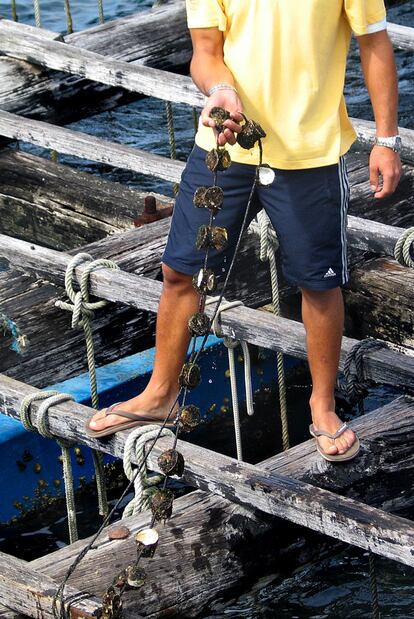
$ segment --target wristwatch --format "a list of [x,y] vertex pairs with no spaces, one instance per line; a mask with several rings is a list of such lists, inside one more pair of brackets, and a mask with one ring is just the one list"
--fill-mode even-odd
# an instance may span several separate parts
[[400,153],[402,148],[402,142],[401,138],[398,134],[397,136],[387,137],[375,137],[375,145],[382,146],[390,148],[395,152]]

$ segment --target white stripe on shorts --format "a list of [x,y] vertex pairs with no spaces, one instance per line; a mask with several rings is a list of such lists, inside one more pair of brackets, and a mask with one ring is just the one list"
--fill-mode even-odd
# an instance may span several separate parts
[[347,256],[347,214],[349,202],[349,184],[345,160],[344,156],[342,156],[339,161],[338,170],[341,195],[341,234],[342,256],[342,284],[346,283],[348,279]]

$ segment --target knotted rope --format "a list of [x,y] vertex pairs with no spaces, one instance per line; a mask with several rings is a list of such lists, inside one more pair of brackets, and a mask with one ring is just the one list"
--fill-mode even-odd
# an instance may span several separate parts
[[[62,453],[63,472],[68,520],[69,538],[71,544],[78,540],[78,536],[75,501],[74,494],[74,484],[70,450],[73,445],[73,443],[63,438],[55,436],[49,429],[47,421],[48,412],[50,407],[73,399],[71,395],[59,393],[55,391],[44,391],[29,395],[22,399],[20,410],[20,418],[25,430],[33,432],[39,432],[43,437],[56,440],[61,449]],[[37,413],[37,427],[32,424],[31,417],[31,404],[36,401],[42,401]]]
[[[72,328],[83,328],[85,336],[92,405],[94,409],[99,409],[99,402],[97,386],[95,356],[91,323],[94,317],[95,310],[106,307],[108,303],[106,300],[90,301],[89,289],[91,272],[101,268],[118,269],[117,265],[112,261],[104,259],[94,260],[88,253],[79,253],[68,264],[65,275],[65,290],[70,302],[58,300],[54,305],[72,313],[72,319],[71,324]],[[93,451],[99,506],[99,513],[104,516],[108,511],[108,507],[105,486],[102,456],[100,452]],[[75,269],[86,261],[90,261],[84,269],[80,278],[80,290],[75,292],[74,285]]]
[[[164,480],[164,475],[155,475],[148,478],[146,464],[147,456],[145,449],[147,442],[163,436],[173,436],[173,433],[168,429],[164,427],[160,433],[160,426],[153,424],[148,424],[137,428],[129,434],[124,447],[123,464],[124,472],[128,480],[134,482],[135,495],[133,499],[128,503],[123,512],[122,518],[126,518],[130,516],[135,515],[149,508],[149,492],[150,488]],[[134,468],[132,462],[133,458],[137,466]]]
[[406,229],[405,231],[398,240],[395,246],[394,253],[395,258],[401,265],[409,267],[414,268],[414,261],[412,257],[411,250],[412,246],[414,243],[414,227]]
[[[251,373],[251,365],[249,348],[245,341],[240,341],[230,337],[223,335],[220,324],[220,317],[222,312],[232,308],[242,306],[243,302],[239,300],[228,302],[224,299],[222,299],[212,323],[212,330],[215,336],[224,338],[224,345],[226,346],[228,353],[230,380],[234,422],[237,457],[240,462],[243,459],[240,423],[239,402],[238,396],[235,357],[234,350],[240,345],[243,351],[246,404],[247,413],[251,416],[254,412]],[[206,303],[206,305],[218,302],[218,297],[212,297]]]
[[371,383],[371,381],[365,377],[364,368],[364,353],[368,351],[382,348],[387,346],[386,342],[373,339],[365,339],[354,345],[347,355],[344,364],[344,374],[345,380],[344,384],[339,386],[340,390],[344,392],[352,404],[358,404],[361,414],[363,411],[363,400],[366,396]]
[[[276,262],[276,252],[279,247],[279,243],[266,212],[262,209],[258,214],[258,221],[260,228],[260,258],[262,262],[268,261],[269,265],[271,281],[272,301],[272,309],[275,316],[280,316],[280,301],[278,277]],[[277,373],[281,421],[283,450],[289,449],[290,442],[289,437],[287,403],[285,374],[283,360],[283,353],[277,351]]]

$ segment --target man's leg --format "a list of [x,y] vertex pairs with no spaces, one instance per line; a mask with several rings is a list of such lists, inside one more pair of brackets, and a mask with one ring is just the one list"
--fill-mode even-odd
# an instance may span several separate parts
[[[158,311],[156,327],[156,352],[153,373],[145,390],[137,396],[119,405],[120,409],[136,413],[148,414],[162,420],[166,417],[177,396],[178,390],[178,377],[184,362],[190,338],[190,334],[187,325],[190,316],[197,311],[199,297],[192,285],[192,277],[176,271],[163,264],[164,283]],[[95,415],[89,426],[96,431],[115,424],[125,422],[125,418],[112,413],[107,416],[101,411]]]
[[[341,289],[338,287],[333,289],[317,291],[302,288],[302,314],[307,336],[308,359],[312,377],[313,387],[310,402],[313,423],[316,429],[335,433],[343,423],[335,413],[334,393],[339,361],[344,322],[344,307]],[[355,433],[348,428],[333,444],[331,440],[322,436],[317,438],[321,447],[328,454],[345,453],[355,440]]]

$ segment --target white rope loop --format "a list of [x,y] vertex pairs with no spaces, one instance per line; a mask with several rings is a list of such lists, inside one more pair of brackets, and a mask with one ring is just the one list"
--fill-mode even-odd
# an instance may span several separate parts
[[[229,309],[242,306],[243,302],[239,300],[228,302],[223,298],[212,325],[212,330],[215,336],[224,338],[224,344],[227,348],[228,354],[232,405],[234,421],[237,460],[243,461],[241,432],[240,425],[239,402],[237,384],[235,357],[234,350],[240,345],[243,351],[245,387],[246,407],[249,416],[253,415],[254,411],[253,400],[253,394],[251,374],[251,364],[249,348],[246,342],[237,340],[228,336],[223,336],[220,324],[221,313]],[[206,303],[206,305],[216,303],[219,297],[212,297]]]
[[411,255],[411,249],[414,243],[414,227],[411,227],[404,231],[404,232],[398,240],[395,246],[394,253],[395,258],[401,265],[409,267],[414,268],[414,261]]
[[[160,425],[149,424],[137,428],[129,434],[124,447],[123,463],[124,473],[129,481],[134,480],[135,497],[128,503],[123,512],[122,518],[126,518],[132,515],[136,515],[149,507],[148,496],[148,492],[149,488],[159,483],[165,478],[161,475],[156,475],[149,478],[147,472],[147,468],[144,463],[146,458],[145,447],[147,442],[163,436],[175,436],[171,430],[164,428],[160,432]],[[137,475],[132,462],[133,459],[139,471]]]

